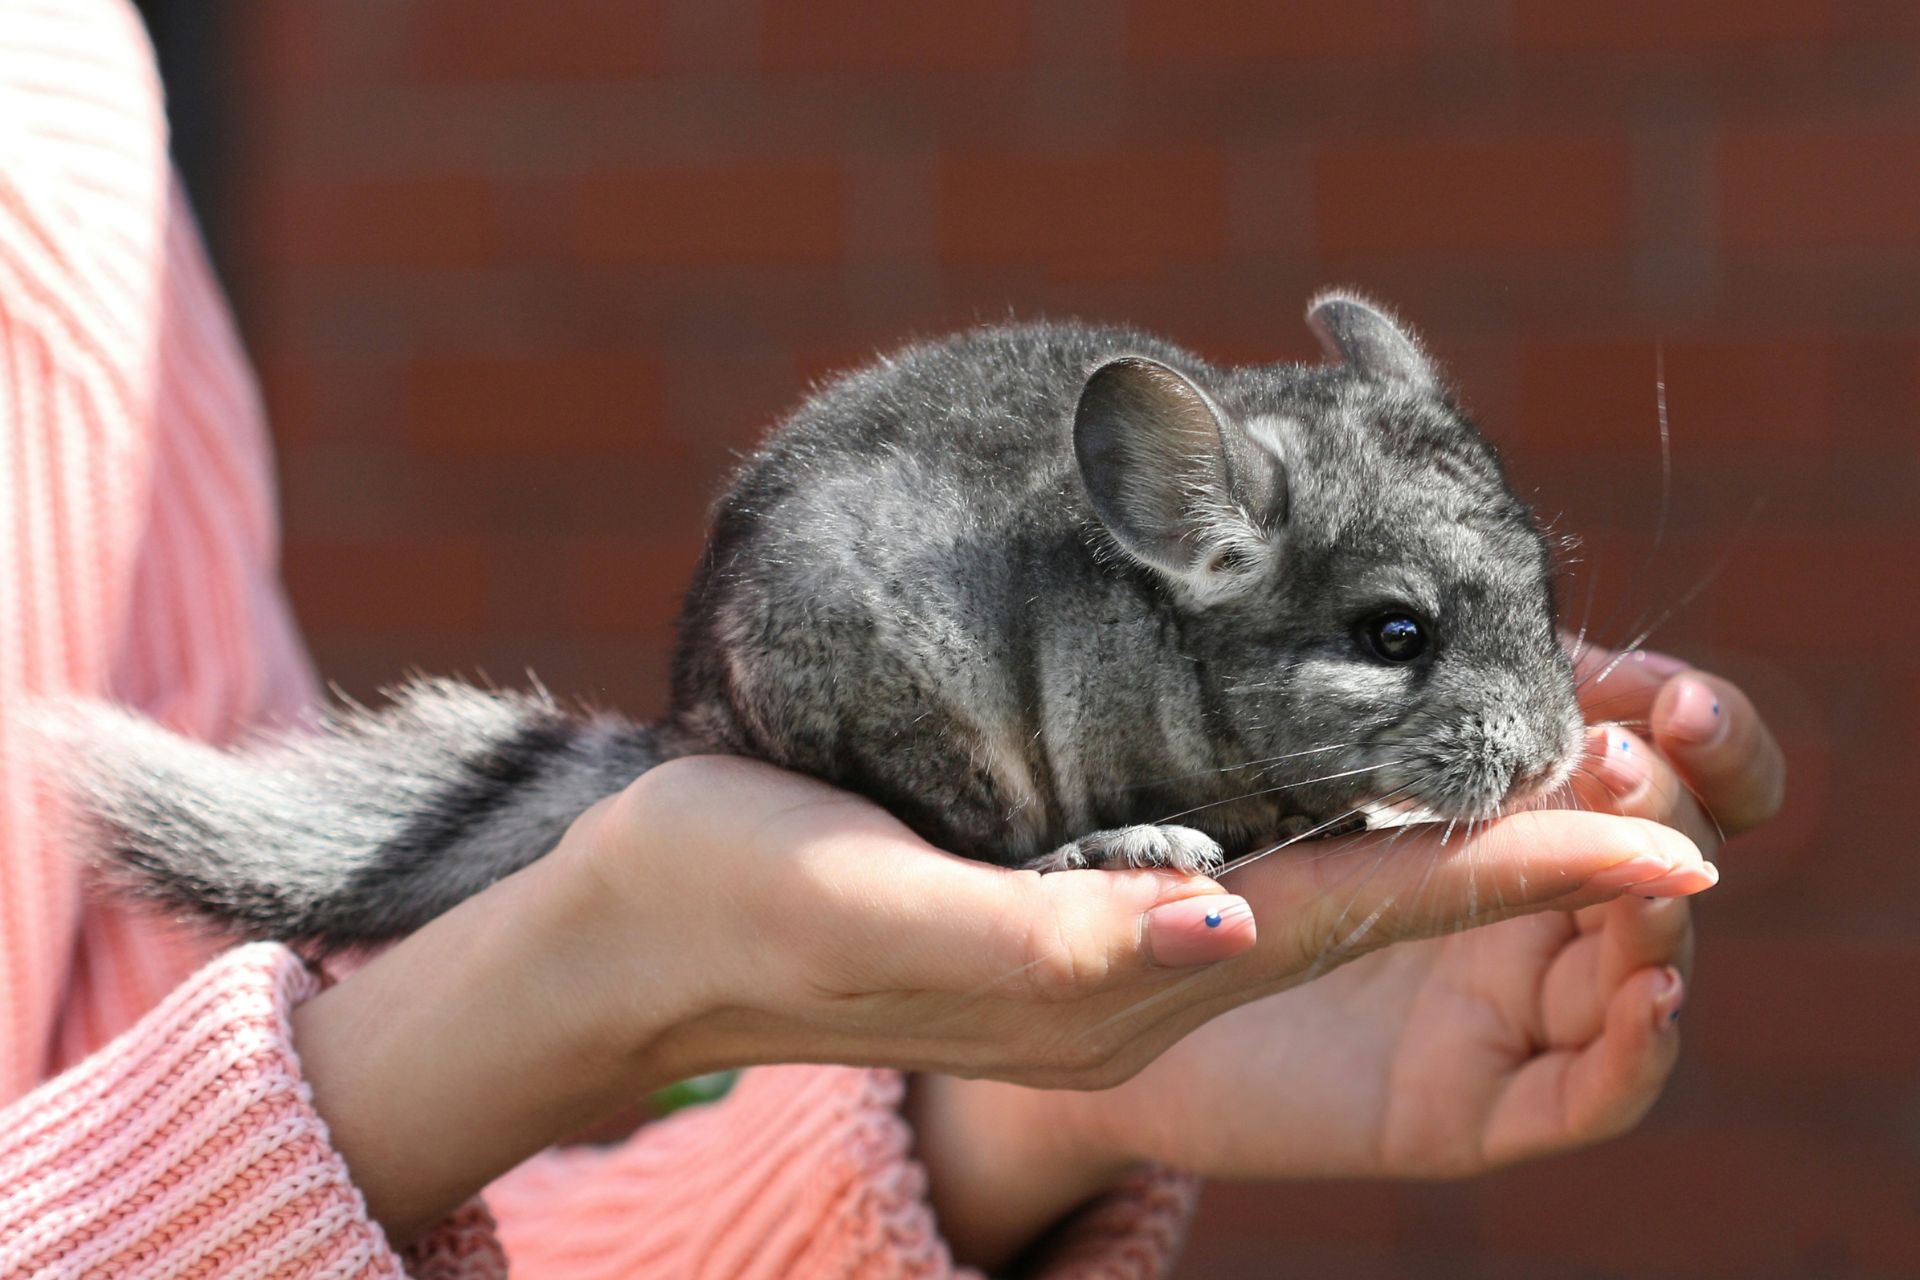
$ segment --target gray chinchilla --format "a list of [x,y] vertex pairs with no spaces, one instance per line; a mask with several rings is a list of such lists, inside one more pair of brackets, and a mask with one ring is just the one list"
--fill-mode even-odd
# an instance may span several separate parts
[[1416,339],[1381,309],[1345,292],[1315,299],[1307,320],[1335,363],[1218,368],[1150,334],[1067,322],[993,326],[901,350],[816,392],[746,461],[714,512],[708,547],[684,604],[669,713],[652,725],[570,714],[548,699],[432,681],[404,687],[386,710],[340,712],[320,731],[219,751],[106,707],[75,711],[61,736],[84,743],[76,781],[110,862],[142,891],[246,934],[336,946],[400,936],[549,850],[580,811],[668,757],[735,752],[809,773],[875,799],[939,847],[1002,865],[1218,867],[1225,852],[1344,820],[1372,802],[1474,820],[1567,780],[1582,733],[1570,663],[1558,642],[1546,544],[1489,445],[1455,406]]

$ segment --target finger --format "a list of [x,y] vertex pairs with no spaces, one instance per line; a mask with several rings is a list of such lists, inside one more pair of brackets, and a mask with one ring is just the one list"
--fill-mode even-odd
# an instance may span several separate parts
[[1757,825],[1777,812],[1784,796],[1784,759],[1776,741],[1746,696],[1732,683],[1696,670],[1668,655],[1638,649],[1622,658],[1604,648],[1588,647],[1575,662],[1580,704],[1589,719],[1650,726],[1654,742],[1672,758],[1689,784],[1705,797],[1706,807],[1730,834]]
[[1363,953],[1402,939],[1431,936],[1542,910],[1574,910],[1613,899],[1643,883],[1684,895],[1713,885],[1718,874],[1680,832],[1642,820],[1562,810],[1513,815],[1490,824],[1467,839],[1447,840],[1438,828],[1416,827],[1322,843],[1311,851],[1294,849],[1244,865],[1221,878],[1248,902],[1262,924],[1257,946],[1236,962],[1123,998],[1110,1021],[1138,1040],[1149,1030],[1167,1040],[1250,998],[1296,985]]
[[1661,687],[1671,678],[1691,668],[1684,661],[1663,653],[1637,649],[1623,656],[1608,648],[1588,644],[1574,660],[1577,698],[1588,719],[1628,722],[1644,722]]
[[1000,869],[945,855],[916,858],[911,872],[888,885],[890,933],[895,956],[885,969],[905,988],[1054,1000],[1081,998],[1172,972],[1206,966],[1252,949],[1258,936],[1253,912],[1245,900],[1207,879],[1147,871],[1074,871],[1048,874]]
[[1600,1034],[1608,1007],[1631,976],[1643,970],[1671,966],[1685,979],[1691,974],[1693,939],[1689,905],[1685,899],[1646,899],[1630,894],[1589,912],[1599,923],[1565,945],[1547,968],[1540,987],[1538,1032],[1546,1044],[1557,1049],[1582,1045]]
[[1597,936],[1601,941],[1601,961],[1598,975],[1601,988],[1609,992],[1618,988],[1630,975],[1644,968],[1673,966],[1683,979],[1690,978],[1693,960],[1693,934],[1690,903],[1684,898],[1643,899],[1629,895],[1602,908],[1607,918]]
[[1676,773],[1642,737],[1616,725],[1597,725],[1588,730],[1585,753],[1573,781],[1573,791],[1581,804],[1626,816],[1640,817],[1680,829],[1703,850],[1711,852],[1721,843],[1719,829]]
[[1608,1005],[1600,1036],[1580,1048],[1551,1051],[1531,1060],[1517,1072],[1493,1109],[1487,1128],[1487,1153],[1494,1164],[1504,1164],[1562,1151],[1618,1136],[1636,1125],[1657,1098],[1677,1058],[1679,1043],[1676,1021],[1686,986],[1675,969],[1661,967],[1641,970],[1620,987]]
[[1574,909],[1611,899],[1638,885],[1680,895],[1703,890],[1717,881],[1717,872],[1683,834],[1653,822],[1602,814],[1561,810],[1528,812],[1497,819],[1464,839],[1449,839],[1435,827],[1405,828],[1385,840],[1378,834],[1333,842],[1309,855],[1292,850],[1251,863],[1224,878],[1249,901],[1266,927],[1259,951],[1268,962],[1312,967],[1401,939],[1430,936],[1547,908]]
[[1244,958],[1176,981],[1117,996],[1101,1026],[1129,1051],[1169,1042],[1193,1027],[1257,995],[1284,989],[1392,941],[1443,933],[1547,909],[1571,911],[1613,899],[1646,883],[1666,892],[1691,893],[1710,886],[1718,875],[1681,833],[1643,820],[1561,810],[1513,815],[1463,840],[1447,840],[1436,828],[1410,828],[1327,843],[1311,852],[1294,850],[1245,865],[1222,878],[1248,901],[1262,923],[1258,945]]
[[878,806],[825,784],[747,761],[712,758],[682,762],[671,786],[636,787],[636,814],[627,821],[676,846],[710,850],[732,867],[715,888],[733,892],[767,953],[791,960],[768,979],[799,984],[834,997],[920,991],[1066,999],[1162,972],[1209,964],[1252,947],[1256,931],[1246,904],[1209,879],[1149,871],[1038,873],[1007,870],[938,851]]
[[1702,672],[1689,672],[1665,684],[1650,710],[1653,741],[1701,796],[1707,808],[1729,834],[1746,830],[1774,816],[1783,804],[1786,766],[1779,746],[1745,694],[1729,682]]

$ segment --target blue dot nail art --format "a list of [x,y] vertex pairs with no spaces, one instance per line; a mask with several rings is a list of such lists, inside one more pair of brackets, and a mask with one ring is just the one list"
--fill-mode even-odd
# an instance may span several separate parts
[[1215,911],[1210,913],[1204,917],[1204,922],[1207,928],[1212,929],[1219,927],[1222,922],[1222,918],[1219,912]]
[[1622,738],[1620,742],[1620,748],[1623,754],[1630,753],[1631,747],[1629,739]]
[[1712,714],[1717,717],[1721,714],[1721,705],[1717,700],[1712,703]]

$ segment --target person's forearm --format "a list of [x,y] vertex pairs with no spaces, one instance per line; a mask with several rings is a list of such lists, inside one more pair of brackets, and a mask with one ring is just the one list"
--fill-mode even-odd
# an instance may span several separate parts
[[[687,1018],[692,985],[675,981],[676,964],[663,952],[651,990],[626,994],[620,1001],[627,1037],[618,1048],[594,1026],[606,1006],[606,964],[594,964],[592,910],[563,868],[539,862],[440,918],[295,1011],[293,1036],[314,1101],[372,1214],[397,1245],[409,1241],[514,1165],[678,1073],[672,1034]],[[635,951],[650,944],[636,933],[625,944]]]

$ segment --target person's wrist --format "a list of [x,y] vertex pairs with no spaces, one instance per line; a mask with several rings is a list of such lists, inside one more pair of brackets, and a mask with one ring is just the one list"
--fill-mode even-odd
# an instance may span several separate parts
[[519,958],[521,968],[511,988],[524,1016],[549,1028],[548,1056],[557,1064],[571,1064],[565,1078],[600,1082],[606,1092],[626,1098],[707,1068],[687,1046],[687,1033],[709,1009],[710,976],[686,950],[678,931],[666,926],[664,910],[637,911],[626,896],[613,893],[588,860],[577,857],[572,831],[558,848],[502,885],[513,891],[506,949]]
[[704,861],[677,848],[672,809],[644,774],[640,782],[590,808],[551,854],[521,874],[538,881],[542,907],[536,918],[543,964],[570,985],[580,1004],[568,1025],[569,1045],[582,1060],[606,1063],[636,1086],[650,1087],[759,1060],[742,1052],[726,1030],[756,985],[730,902],[738,888],[703,883]]
[[678,1077],[682,1028],[698,1021],[702,989],[673,981],[677,966],[671,939],[652,936],[642,924],[618,931],[617,908],[599,895],[563,847],[436,919],[293,1012],[294,1043],[317,1108],[370,1209],[396,1242],[405,1242],[525,1158]]

